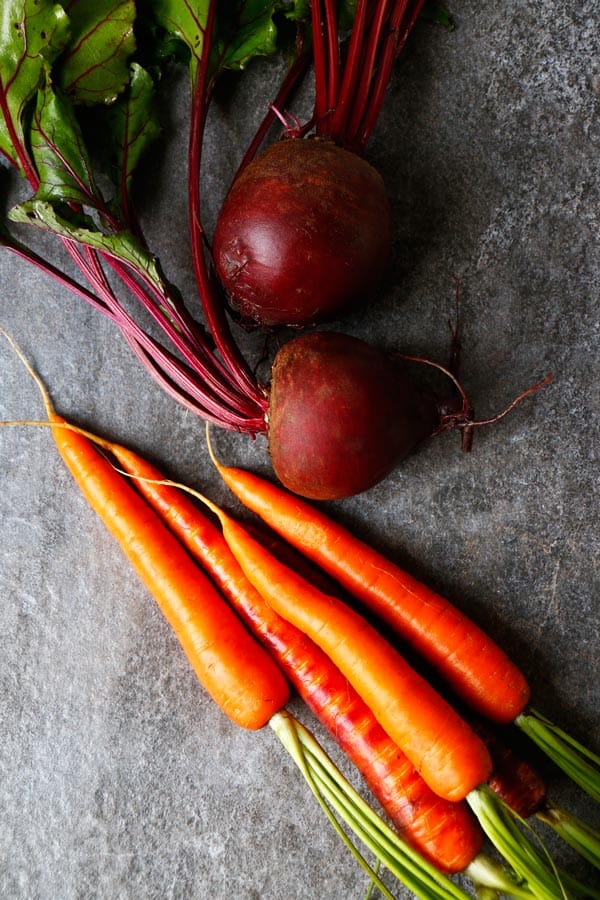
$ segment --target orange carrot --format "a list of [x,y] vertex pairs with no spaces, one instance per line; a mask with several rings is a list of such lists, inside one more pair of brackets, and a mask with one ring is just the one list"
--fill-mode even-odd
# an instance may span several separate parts
[[[395,845],[392,834],[381,821],[378,832],[372,833],[373,815],[319,747],[309,734],[282,709],[289,695],[284,679],[280,705],[260,717],[260,707],[273,701],[259,694],[255,709],[256,684],[249,703],[239,702],[245,687],[240,681],[252,676],[252,663],[235,671],[236,658],[232,659],[232,630],[226,621],[223,645],[211,598],[193,593],[201,576],[176,538],[137,493],[95,449],[94,443],[110,449],[112,445],[68,424],[55,414],[43,385],[14,344],[13,345],[42,390],[48,413],[49,423],[9,422],[0,424],[50,424],[60,453],[91,506],[97,511],[161,606],[201,679],[232,718],[243,726],[255,728],[269,721],[329,814],[322,790],[346,825],[374,851],[380,862],[382,852],[391,871],[420,891],[432,887],[436,897],[440,886],[453,884],[431,876],[424,862],[400,844]],[[452,763],[455,754],[450,742],[464,727],[474,740],[467,753],[467,774],[471,773],[478,749],[484,751],[480,764],[488,774],[491,761],[482,743],[478,748],[475,734],[450,709],[452,720],[446,719],[445,702],[437,697],[437,713],[443,717],[433,745],[430,734],[425,734],[425,747],[420,751],[424,769],[441,759],[438,746],[444,742]],[[233,520],[205,498],[201,498],[219,516],[224,532],[250,570],[261,562],[257,543]],[[288,590],[304,582],[264,551],[266,559],[275,563],[271,572],[284,588],[283,608],[294,604]],[[397,672],[391,672],[392,680],[408,689],[419,686],[402,660]],[[306,583],[303,599],[311,599],[313,610],[322,616],[322,604],[332,600]],[[390,721],[405,728],[411,714],[416,724],[427,721],[420,712],[415,715],[407,710]],[[349,840],[357,858],[386,895],[388,891]],[[483,811],[486,799],[482,788],[469,794],[469,804],[477,802]],[[353,641],[341,639],[348,647],[338,657],[343,663],[352,657]],[[367,641],[385,663],[390,661],[383,647]],[[367,664],[367,675],[358,681],[372,687],[373,675]],[[223,671],[226,681],[224,698],[222,686],[213,682]],[[208,599],[209,621],[204,621],[204,599]],[[340,602],[335,619],[342,620],[344,604]],[[316,630],[326,634],[328,627],[322,620]],[[421,700],[431,701],[427,692],[422,692]],[[459,773],[449,770],[450,782]],[[429,719],[434,713],[434,702],[428,712]],[[223,616],[226,605],[217,611]],[[151,555],[155,550],[158,562]],[[254,711],[254,721],[248,718]]]
[[156,468],[128,448],[113,444],[105,444],[124,470],[135,478],[139,491],[191,553],[207,570],[210,576],[249,627],[267,647],[297,692],[357,767],[397,830],[440,870],[450,873],[462,872],[479,853],[484,835],[466,804],[446,801],[434,794],[396,744],[390,739],[367,706],[337,668],[313,641],[275,612],[249,582],[219,530],[185,494],[171,485],[163,483],[164,477]]
[[512,722],[528,703],[530,692],[524,676],[499,646],[457,608],[318,510],[294,495],[242,469],[223,466],[214,461],[225,482],[246,507],[256,513],[274,530],[336,580],[350,593],[389,624],[441,673],[455,692],[477,712],[499,723]]
[[483,743],[466,723],[370,624],[340,600],[322,593],[277,560],[240,525],[206,497],[204,503],[219,517],[225,538],[248,579],[275,611],[310,637],[325,652],[353,686],[392,740],[398,744],[432,789],[440,796],[452,801],[462,800],[476,786],[486,781],[491,771],[491,760]]
[[[87,438],[66,428],[52,428],[58,450],[86,499],[118,542],[173,629],[202,685],[223,710],[236,724],[249,729],[257,729],[267,724],[273,714],[285,706],[289,695],[287,682],[273,660],[245,628],[211,583],[156,514],[105,458],[101,456]],[[55,423],[65,422],[49,409],[49,419]]]

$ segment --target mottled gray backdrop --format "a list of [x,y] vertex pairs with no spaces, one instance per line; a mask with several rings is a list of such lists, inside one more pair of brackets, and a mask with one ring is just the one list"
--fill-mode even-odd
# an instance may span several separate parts
[[[478,432],[471,456],[460,453],[456,434],[430,442],[375,489],[334,507],[339,518],[454,600],[499,639],[529,674],[537,706],[598,748],[600,744],[598,415],[600,250],[600,39],[595,4],[509,0],[503,4],[456,0],[454,33],[420,23],[394,80],[369,156],[385,176],[395,212],[395,252],[381,296],[338,327],[384,345],[446,361],[455,274],[463,288],[464,381],[478,414],[487,417],[550,369],[556,380],[496,428]],[[237,731],[204,696],[166,625],[107,533],[75,489],[44,429],[3,429],[0,433],[0,896],[9,900],[209,900],[358,900],[365,895],[366,879],[335,837],[273,734]],[[72,419],[148,453],[170,473],[234,507],[208,463],[202,427],[151,383],[108,322],[17,259],[2,252],[0,259],[0,324],[14,336],[47,383],[58,409]],[[173,139],[146,167],[142,210],[152,247],[197,310],[188,249],[184,176],[186,80],[173,78],[165,114]],[[280,68],[258,63],[210,119],[205,172],[207,220],[211,225],[242,148],[273,95]],[[37,390],[4,343],[0,347],[0,418],[37,418],[43,413]],[[268,473],[264,441],[220,434],[216,442],[222,457]],[[553,797],[600,825],[598,811],[553,773]],[[3,167],[0,182],[8,204],[23,195]],[[262,354],[262,338],[239,335],[251,360]],[[587,870],[561,849],[558,858],[581,875]]]

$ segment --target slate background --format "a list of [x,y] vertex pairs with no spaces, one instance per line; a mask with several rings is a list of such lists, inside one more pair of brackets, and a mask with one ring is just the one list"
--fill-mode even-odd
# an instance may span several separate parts
[[[452,6],[458,28],[451,34],[421,23],[397,72],[369,155],[386,180],[396,216],[394,254],[380,297],[338,326],[380,344],[445,360],[456,273],[463,287],[464,381],[479,415],[491,414],[550,369],[556,380],[496,428],[478,432],[472,455],[460,454],[456,435],[446,435],[424,447],[380,485],[360,497],[331,506],[341,520],[450,597],[492,632],[524,668],[532,683],[536,705],[595,747],[600,747],[598,413],[600,38],[594,5],[524,0],[495,4],[461,0]],[[271,731],[252,735],[233,728],[202,694],[167,627],[101,525],[77,493],[44,430],[2,429],[0,433],[0,897],[31,900],[237,898],[241,900],[344,900],[364,896],[366,881],[330,830]],[[208,464],[201,426],[150,383],[109,323],[5,252],[0,255],[0,324],[14,336],[47,383],[61,413],[149,454],[173,476],[203,488],[235,509]],[[142,208],[151,244],[190,302],[195,303],[188,248],[183,170],[185,145],[174,136],[146,167]],[[211,225],[241,150],[274,92],[279,66],[260,62],[213,114],[209,130],[206,168],[207,220]],[[0,418],[40,417],[37,391],[5,345],[0,348]],[[264,442],[223,434],[216,443],[223,458],[268,473]],[[552,797],[600,826],[598,810],[553,772]],[[185,126],[185,81],[174,77],[165,111],[173,136]],[[24,196],[5,168],[0,168],[0,185],[6,205]],[[257,336],[238,336],[252,360],[263,350]],[[558,847],[558,858],[581,876],[588,870]]]

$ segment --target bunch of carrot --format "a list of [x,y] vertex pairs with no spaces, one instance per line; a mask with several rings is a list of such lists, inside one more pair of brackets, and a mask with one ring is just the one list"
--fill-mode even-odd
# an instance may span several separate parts
[[[350,820],[356,833],[419,897],[465,897],[443,873],[465,872],[478,884],[518,897],[600,897],[599,893],[557,870],[540,849],[519,831],[499,796],[510,802],[517,816],[539,815],[595,865],[600,866],[600,838],[592,829],[550,805],[543,785],[522,764],[506,766],[507,756],[488,749],[495,739],[467,723],[360,613],[332,593],[325,593],[288,565],[224,511],[202,497],[220,522],[220,529],[183,493],[134,452],[76,429],[57,416],[39,379],[56,445],[87,500],[102,518],[166,616],[204,687],[232,720],[243,727],[259,729],[269,722],[296,758],[315,791],[343,816],[352,802]],[[222,467],[215,461],[224,480],[243,503],[359,600],[399,630],[472,709],[496,723],[516,722],[557,752],[570,774],[597,797],[600,783],[600,759],[526,708],[530,695],[524,677],[498,646],[452,606],[304,502],[242,470]],[[397,842],[348,789],[317,745],[285,711],[290,683],[357,766],[396,829],[417,853]],[[482,850],[484,829],[512,868],[502,870]],[[370,872],[384,893],[388,889]],[[97,449],[110,453],[115,465]]]

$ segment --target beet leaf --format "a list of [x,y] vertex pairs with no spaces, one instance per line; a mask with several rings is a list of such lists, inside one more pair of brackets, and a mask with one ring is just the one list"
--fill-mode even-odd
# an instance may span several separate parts
[[129,62],[136,48],[134,33],[134,23],[136,12],[134,0],[74,0],[70,0],[67,6],[71,29],[71,41],[60,62],[59,82],[64,91],[72,97],[75,102],[85,104],[103,104],[111,102],[124,90],[129,81]]
[[116,233],[103,233],[90,216],[76,213],[45,200],[35,198],[18,205],[9,211],[9,219],[16,223],[32,225],[89,248],[100,251],[132,268],[150,282],[158,289],[162,289],[162,281],[157,271],[155,258],[140,244],[133,234],[124,229]]
[[127,89],[107,111],[108,129],[110,141],[109,156],[111,164],[110,173],[118,189],[118,200],[124,220],[128,225],[132,225],[131,197],[133,177],[138,164],[150,145],[159,137],[161,130],[156,103],[154,85],[151,75],[137,63],[131,65],[131,79]]
[[277,29],[273,18],[275,13],[276,4],[270,0],[247,0],[243,3],[227,1],[219,4],[217,13],[219,37],[215,47],[215,62],[219,69],[243,70],[254,57],[272,55],[277,50]]
[[209,0],[189,0],[183,4],[180,0],[155,0],[150,5],[149,14],[171,39],[184,45],[189,55],[188,62],[192,82],[194,82],[201,64],[205,42],[207,23],[207,18],[210,5]]
[[30,134],[31,151],[39,179],[36,199],[52,202],[71,203],[102,209],[103,202],[95,181],[90,158],[72,104],[59,92],[55,92],[47,81],[38,91],[36,107],[32,119]]
[[0,20],[0,122],[0,150],[12,164],[29,177],[32,172],[26,149],[27,108],[42,81],[45,69],[66,45],[69,33],[69,21],[63,8],[55,3],[44,0],[3,0],[3,8]]

